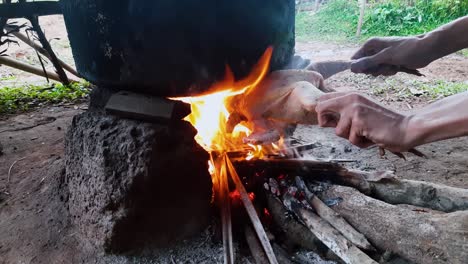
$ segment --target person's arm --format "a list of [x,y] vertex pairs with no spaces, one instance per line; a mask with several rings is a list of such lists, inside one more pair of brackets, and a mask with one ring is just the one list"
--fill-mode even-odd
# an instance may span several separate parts
[[377,75],[391,75],[396,73],[400,67],[411,69],[416,69],[424,67],[433,61],[457,51],[468,47],[468,16],[465,16],[450,23],[440,27],[428,33],[422,35],[411,37],[395,37],[373,38],[367,41],[352,57],[354,61],[351,66],[351,70],[356,73],[363,73]]
[[420,43],[419,47],[424,51],[427,51],[426,55],[427,53],[429,63],[440,58],[460,50],[468,47],[468,16],[464,16],[448,24],[442,26],[426,34],[420,39]]
[[352,143],[360,147],[367,147],[374,144],[396,152],[405,151],[420,145],[445,139],[468,135],[468,91],[443,99],[413,113],[401,113],[391,110],[364,96],[354,93],[334,93],[326,94],[320,98],[316,108],[320,126],[335,127],[336,134],[347,139]]
[[417,111],[413,114],[408,116],[408,122],[407,133],[408,141],[414,146],[420,145],[441,140],[468,135],[468,92],[464,92],[456,95],[451,96],[431,104],[422,109]]

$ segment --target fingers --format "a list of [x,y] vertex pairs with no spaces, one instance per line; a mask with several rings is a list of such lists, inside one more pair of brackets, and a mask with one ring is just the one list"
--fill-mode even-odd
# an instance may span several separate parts
[[349,116],[343,115],[345,116],[341,116],[336,126],[335,131],[336,135],[343,138],[348,139],[351,130],[352,122],[351,118]]
[[368,73],[374,69],[374,71],[384,64],[391,64],[391,52],[390,48],[386,48],[374,55],[363,57],[352,62],[351,67],[351,71],[355,73]]
[[386,47],[385,42],[379,38],[372,38],[365,42],[364,44],[351,58],[351,59],[356,60],[365,57],[371,56],[379,52],[384,48]]
[[356,124],[352,126],[350,131],[348,140],[354,145],[361,148],[366,148],[371,146],[375,143],[360,134],[359,125],[356,125]]
[[349,93],[347,92],[332,92],[330,93],[326,93],[320,96],[317,100],[319,102],[325,101],[331,99],[344,96],[345,95]]
[[321,96],[318,100],[317,106],[316,106],[315,110],[317,113],[318,122],[320,126],[325,127],[336,127],[340,119],[340,114],[349,103],[353,103],[348,99],[352,93],[346,92],[336,92],[334,93],[328,93]]
[[340,115],[336,113],[325,113],[317,116],[319,125],[322,127],[335,127],[337,126],[340,119]]

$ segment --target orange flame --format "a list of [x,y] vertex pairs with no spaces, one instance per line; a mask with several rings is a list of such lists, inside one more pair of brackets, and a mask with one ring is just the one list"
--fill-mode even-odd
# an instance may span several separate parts
[[227,99],[233,96],[245,93],[250,89],[258,85],[267,74],[272,53],[272,49],[270,46],[262,56],[257,64],[248,76],[244,79],[236,82],[228,66],[224,80],[213,85],[207,92],[199,96],[171,98],[170,99],[184,102],[191,105],[191,114],[184,119],[192,124],[197,130],[196,140],[206,151],[218,151],[222,152],[232,150],[236,147],[231,144],[234,138],[239,138],[243,135],[249,135],[251,131],[246,127],[238,124],[230,135],[227,133],[226,124],[230,114],[226,107],[226,103]]
[[[230,69],[226,67],[226,75],[224,80],[212,86],[207,93],[192,97],[169,98],[191,104],[191,114],[184,119],[189,122],[196,128],[197,132],[195,139],[204,149],[210,153],[210,159],[208,162],[208,170],[212,177],[213,189],[213,201],[217,203],[220,207],[223,230],[223,245],[227,248],[232,242],[232,228],[230,207],[232,198],[229,194],[230,190],[228,179],[230,175],[234,182],[241,181],[229,157],[227,152],[240,148],[235,142],[242,142],[240,139],[251,134],[250,129],[242,124],[238,124],[231,133],[227,133],[227,122],[230,114],[226,105],[230,97],[248,92],[259,84],[267,74],[272,53],[272,49],[270,46],[264,53],[257,64],[247,78],[236,82]],[[244,198],[235,200],[242,200],[243,205],[253,207],[251,201],[255,196],[247,194],[245,188],[240,188],[236,182],[237,195]],[[245,158],[250,159],[255,157],[261,158],[263,154],[263,148],[259,145],[249,145],[251,149]],[[258,221],[258,217],[251,216],[252,221]],[[229,262],[227,253],[225,256],[225,263]],[[263,231],[262,235],[267,239]],[[245,199],[246,195],[250,198]]]

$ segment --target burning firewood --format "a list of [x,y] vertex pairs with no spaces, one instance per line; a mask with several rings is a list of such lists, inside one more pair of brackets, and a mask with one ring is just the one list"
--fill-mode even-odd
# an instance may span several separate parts
[[362,234],[357,231],[338,214],[334,210],[330,208],[310,191],[302,179],[298,176],[296,176],[296,184],[300,190],[304,192],[307,200],[312,207],[319,216],[325,220],[342,234],[346,238],[354,244],[360,248],[368,250],[373,250],[373,248],[367,240]]
[[339,176],[334,178],[338,182],[356,188],[366,194],[391,204],[406,204],[423,207],[444,212],[452,212],[460,210],[468,210],[468,190],[466,189],[452,187],[426,182],[412,180],[398,179],[390,172],[385,172],[377,173],[349,171],[346,174],[343,170]]
[[326,245],[335,253],[346,263],[354,264],[355,263],[360,263],[364,264],[373,263],[377,263],[363,252],[351,243],[329,224],[312,212],[307,210],[303,208],[297,207],[292,209],[300,218],[309,229],[313,233]]
[[[468,211],[461,211],[450,213],[422,209],[392,205],[384,202],[412,204],[446,211],[463,210],[467,190],[434,184],[407,180],[397,180],[392,172],[366,172],[346,169],[338,164],[324,161],[277,158],[275,159],[260,159],[247,161],[237,160],[235,163],[240,173],[246,174],[248,170],[269,171],[264,177],[278,177],[278,181],[271,178],[265,184],[271,194],[267,195],[268,207],[276,224],[284,231],[288,240],[326,256],[321,248],[323,245],[320,240],[330,247],[342,258],[353,258],[357,252],[354,245],[369,249],[378,248],[377,252],[371,255],[376,258],[385,251],[391,252],[416,263],[467,263],[468,259],[465,242],[468,238],[468,230],[465,225],[468,221]],[[333,185],[329,183],[324,185],[316,185],[311,182],[329,180],[335,183],[355,186],[366,194],[361,193],[352,188]],[[303,181],[293,180],[288,175],[303,175]],[[298,216],[296,221],[293,216],[287,217],[285,207]],[[366,263],[362,260],[354,260],[349,263]],[[380,201],[365,195],[365,194],[384,200]],[[341,248],[347,253],[343,256]],[[278,197],[272,199],[272,194]],[[297,220],[303,221],[301,225]],[[362,256],[360,252],[356,256]],[[313,200],[309,197],[318,198]],[[307,226],[313,233],[308,231]]]
[[467,248],[468,232],[468,211],[461,211],[443,214],[426,213],[388,204],[369,197],[350,187],[333,186],[322,195],[323,198],[342,197],[342,202],[332,208],[337,212],[368,238],[376,247],[391,251],[407,259],[416,263],[468,263],[468,252]]
[[[281,176],[278,183],[275,179],[271,179],[267,187],[274,195],[278,197],[289,211],[294,212],[299,219],[315,237],[328,247],[332,251],[342,260],[346,263],[377,263],[359,249],[349,240],[345,236],[351,237],[353,241],[357,241],[358,244],[369,249],[372,247],[363,236],[337,215],[332,215],[328,210],[325,214],[325,207],[332,210],[323,204],[318,207],[321,213],[326,218],[321,218],[313,212],[313,206],[309,203],[314,195],[305,187],[305,183],[296,179],[295,184],[290,182],[295,181]],[[327,221],[338,227],[337,230]],[[315,245],[320,247],[320,244]]]

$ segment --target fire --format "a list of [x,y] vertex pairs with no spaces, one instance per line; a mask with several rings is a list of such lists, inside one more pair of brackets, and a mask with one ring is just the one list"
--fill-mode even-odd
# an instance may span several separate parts
[[[232,240],[231,205],[232,198],[230,194],[229,177],[234,181],[236,188],[234,194],[238,193],[246,209],[252,222],[259,222],[252,203],[253,196],[246,191],[229,157],[227,152],[245,149],[242,138],[251,134],[251,130],[243,124],[238,124],[231,133],[227,133],[227,124],[230,114],[226,105],[230,97],[246,93],[251,89],[257,86],[267,74],[272,53],[271,46],[265,52],[247,78],[236,82],[232,73],[227,66],[224,80],[215,84],[205,94],[189,97],[170,98],[170,99],[182,101],[191,105],[191,114],[184,119],[189,122],[197,129],[195,141],[211,154],[208,163],[208,170],[211,175],[213,184],[213,197],[220,209],[222,222],[223,242],[226,252],[232,252]],[[264,148],[260,145],[249,145],[250,149],[246,153],[246,159],[259,158],[263,157]],[[257,236],[262,237],[261,241],[268,241],[265,231],[256,227]],[[233,254],[225,254],[225,263],[233,262]],[[272,252],[271,245],[263,245],[267,250]],[[274,149],[278,145],[272,145]]]
[[196,142],[209,152],[213,151],[222,152],[236,149],[238,146],[232,142],[239,142],[238,139],[251,133],[250,129],[240,124],[235,127],[232,133],[227,133],[226,124],[230,114],[227,109],[226,104],[228,98],[236,95],[243,94],[260,83],[267,73],[272,53],[272,48],[270,47],[264,53],[257,64],[248,76],[244,79],[236,82],[232,73],[227,66],[225,77],[223,81],[217,83],[210,88],[207,93],[201,95],[190,97],[178,97],[169,99],[182,101],[191,105],[191,114],[184,119],[192,124],[197,129]]

